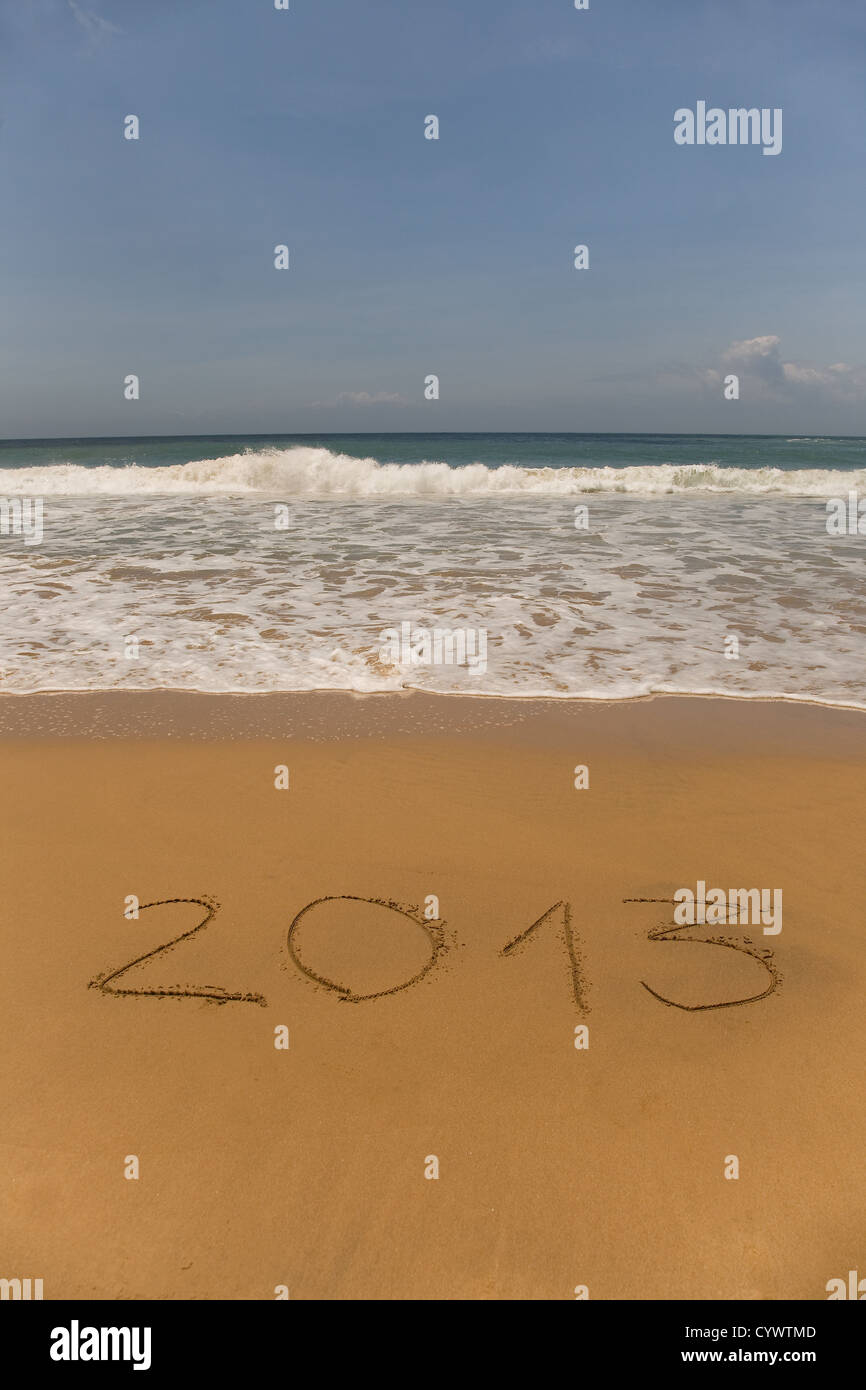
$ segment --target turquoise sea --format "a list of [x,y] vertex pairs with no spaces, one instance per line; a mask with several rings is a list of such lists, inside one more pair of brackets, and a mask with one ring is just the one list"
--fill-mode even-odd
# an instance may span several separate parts
[[373,458],[384,464],[413,464],[437,460],[456,468],[477,462],[495,470],[507,464],[528,468],[681,466],[689,469],[711,463],[723,469],[798,471],[816,468],[842,471],[866,469],[866,437],[850,438],[725,435],[452,433],[384,434],[266,435],[0,441],[0,468],[49,466],[59,464],[159,467],[297,447],[322,449],[355,458]]

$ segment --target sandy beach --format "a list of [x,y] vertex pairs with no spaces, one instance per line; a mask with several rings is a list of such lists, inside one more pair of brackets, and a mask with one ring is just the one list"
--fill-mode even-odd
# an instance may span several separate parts
[[[273,1299],[283,1287],[291,1299],[573,1299],[584,1287],[591,1299],[826,1299],[825,1283],[863,1262],[862,1062],[866,1033],[861,856],[866,715],[813,705],[674,697],[615,704],[401,695],[204,696],[150,693],[8,696],[0,700],[5,899],[0,982],[5,1039],[0,1100],[3,1274],[43,1278],[45,1298]],[[744,925],[674,927],[674,892],[697,883],[784,890],[783,930]],[[588,788],[574,788],[577,766],[588,768]],[[131,895],[141,904],[138,919],[123,915]]]

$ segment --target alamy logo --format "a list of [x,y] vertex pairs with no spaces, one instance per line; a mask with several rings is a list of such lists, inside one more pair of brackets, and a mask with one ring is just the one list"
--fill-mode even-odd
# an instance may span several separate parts
[[[764,935],[775,935],[782,931],[782,889],[732,888],[727,891],[721,888],[707,890],[705,881],[698,881],[695,892],[688,888],[677,889],[673,900],[677,905],[674,912],[674,920],[679,925],[723,925],[728,923],[762,926]],[[770,908],[770,895],[772,891],[772,912]]]
[[763,155],[778,155],[782,149],[782,108],[733,108],[726,110],[713,107],[708,109],[705,101],[699,100],[694,112],[689,108],[680,108],[674,114],[674,141],[680,145],[763,145]]
[[25,545],[39,544],[43,537],[43,498],[16,498],[0,498],[0,534],[6,536],[10,534],[23,535]]
[[383,631],[380,637],[381,646],[379,655],[382,664],[401,665],[462,665],[483,674],[487,667],[487,633],[485,629],[453,629],[413,627],[411,622],[403,621],[399,629],[391,628]]
[[43,1300],[43,1279],[17,1278],[9,1279],[0,1277],[0,1300]]
[[842,498],[830,498],[826,504],[826,530],[830,536],[855,535],[866,535],[866,498],[859,500],[857,492],[852,490],[848,494],[847,501]]
[[853,1300],[862,1301],[866,1300],[866,1278],[859,1278],[857,1269],[853,1269],[848,1272],[847,1286],[845,1279],[838,1277],[832,1278],[826,1283],[825,1288],[828,1294],[828,1301],[839,1300]]
[[133,1361],[133,1370],[148,1370],[151,1365],[151,1343],[152,1331],[150,1327],[101,1327],[87,1326],[80,1328],[78,1320],[73,1319],[69,1328],[60,1326],[52,1328],[50,1354],[54,1361]]

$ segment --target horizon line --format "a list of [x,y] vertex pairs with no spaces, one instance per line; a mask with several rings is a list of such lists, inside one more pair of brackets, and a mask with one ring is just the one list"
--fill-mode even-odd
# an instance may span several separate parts
[[546,437],[571,436],[578,438],[608,437],[631,438],[706,438],[727,439],[750,438],[797,440],[825,439],[842,440],[866,439],[866,433],[857,435],[838,435],[825,433],[811,436],[787,436],[782,432],[667,431],[663,430],[639,431],[596,430],[590,431],[562,430],[492,430],[342,430],[241,432],[111,435],[27,436],[0,438],[0,447],[22,444],[139,442],[151,440],[191,440],[303,438],[410,437],[453,437],[501,435]]

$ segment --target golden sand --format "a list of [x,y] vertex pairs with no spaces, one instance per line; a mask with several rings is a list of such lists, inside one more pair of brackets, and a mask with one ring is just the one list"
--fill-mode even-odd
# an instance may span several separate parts
[[[863,1262],[863,1060],[866,1035],[862,817],[866,719],[861,713],[776,703],[668,698],[617,705],[390,696],[213,697],[157,695],[6,697],[0,704],[4,886],[0,999],[4,1043],[0,1108],[0,1202],[4,1274],[43,1278],[45,1298],[274,1298],[281,1287],[294,1299],[572,1299],[585,1286],[591,1299],[825,1298],[826,1282]],[[783,931],[765,935],[761,924],[674,928],[673,893],[697,882],[784,890]],[[589,788],[575,790],[575,767],[588,767]],[[141,903],[138,918],[123,916],[131,895]]]

